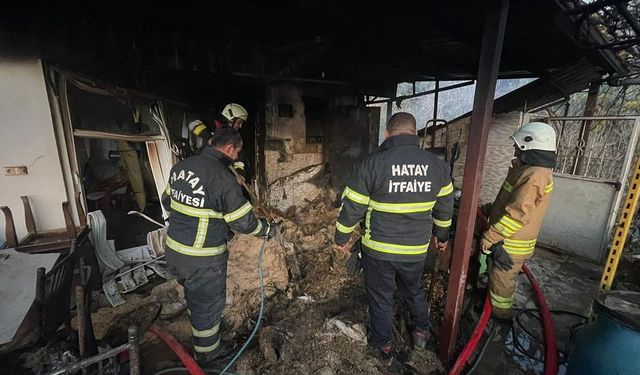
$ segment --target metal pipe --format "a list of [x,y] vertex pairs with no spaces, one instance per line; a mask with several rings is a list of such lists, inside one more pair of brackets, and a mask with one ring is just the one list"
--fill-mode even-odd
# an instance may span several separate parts
[[77,129],[73,131],[73,136],[81,138],[98,139],[102,139],[119,140],[133,142],[160,141],[165,140],[165,137],[161,135],[129,135],[119,134],[107,132],[88,130],[77,130]]
[[44,308],[45,302],[45,280],[46,270],[43,266],[37,269],[36,282],[36,294],[35,298],[36,306],[38,313],[38,321],[39,327],[38,334],[41,340],[44,338],[46,323]]
[[[364,103],[368,105],[371,104],[375,104],[386,103],[396,101],[400,101],[417,97],[433,94],[437,90],[429,90],[411,95],[405,95],[387,99],[382,99]],[[474,81],[465,81],[465,82],[444,87],[439,89],[440,92],[450,90],[467,86],[472,85],[476,82]]]
[[129,349],[129,343],[127,343],[92,357],[85,359],[73,364],[46,374],[47,375],[59,375],[68,373],[76,371],[102,361],[109,358],[113,357]]
[[77,285],[75,289],[75,294],[78,326],[77,329],[79,350],[80,358],[83,358],[86,352],[85,340],[86,332],[86,322],[85,299],[85,291],[83,285]]
[[116,278],[122,276],[135,270],[157,261],[164,258],[165,256],[166,255],[162,255],[158,257],[140,264],[130,269],[115,275],[114,278]]
[[453,250],[452,263],[447,292],[443,324],[440,334],[439,358],[447,364],[452,357],[455,349],[465,289],[477,209],[479,198],[481,181],[490,125],[492,121],[494,98],[510,0],[500,0],[492,3],[486,14],[485,19],[482,44],[479,63],[478,80],[476,85],[463,183],[463,190],[459,217],[456,226],[456,236]]
[[306,78],[296,77],[291,77],[271,75],[263,75],[257,74],[236,72],[232,72],[231,75],[236,77],[249,78],[268,80],[277,81],[286,81],[290,82],[309,83],[325,84],[336,85],[347,85],[350,83],[343,81],[338,81],[319,79]]
[[615,51],[620,50],[631,47],[639,43],[640,42],[640,38],[635,37],[637,38],[632,38],[613,42],[601,45],[594,47],[597,49],[609,49]]
[[128,339],[129,359],[130,375],[140,375],[140,350],[138,336],[138,327],[134,325],[130,325],[128,329]]
[[627,120],[632,121],[640,119],[640,116],[589,116],[587,117],[583,116],[579,116],[573,117],[570,116],[566,117],[549,117],[550,122],[555,120],[558,121],[566,120],[568,121],[581,120]]
[[129,215],[136,215],[141,217],[161,227],[162,228],[166,228],[166,225],[163,224],[158,222],[146,215],[140,212],[136,211],[130,211],[126,214]]
[[[627,78],[621,79],[623,78],[611,79],[606,82],[610,86],[619,87],[619,86],[640,85],[640,77],[636,77],[632,78]],[[637,40],[640,41],[640,38]]]
[[[574,173],[579,175],[583,175],[586,173],[585,162],[586,149],[588,145],[589,137],[591,129],[592,120],[584,120],[580,131],[579,140],[578,153],[575,160]],[[600,82],[592,82],[590,85],[584,111],[584,117],[593,116],[595,113],[598,95],[600,88]]]
[[[435,81],[434,103],[433,116],[433,120],[434,122],[432,126],[433,128],[431,132],[432,138],[431,140],[432,146],[430,147],[435,148],[436,140],[436,121],[438,118],[438,104],[439,84],[439,80]],[[427,130],[428,129],[425,129],[425,135]]]

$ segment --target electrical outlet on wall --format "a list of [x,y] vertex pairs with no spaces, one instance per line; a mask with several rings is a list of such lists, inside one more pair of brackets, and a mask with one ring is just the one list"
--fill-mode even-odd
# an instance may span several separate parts
[[4,168],[3,166],[5,176],[17,176],[26,175],[28,174],[28,170],[26,166],[5,166]]

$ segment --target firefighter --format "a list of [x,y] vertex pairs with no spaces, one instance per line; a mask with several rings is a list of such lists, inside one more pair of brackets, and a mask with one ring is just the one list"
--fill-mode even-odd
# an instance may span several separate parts
[[424,348],[428,335],[427,301],[421,278],[428,247],[432,236],[437,248],[444,249],[447,245],[453,210],[453,188],[448,165],[427,151],[420,148],[416,128],[416,120],[411,114],[402,112],[393,115],[388,122],[385,132],[385,140],[377,151],[368,156],[356,169],[343,192],[342,205],[336,225],[335,241],[341,251],[346,252],[346,245],[355,227],[364,219],[361,241],[364,281],[370,316],[370,344],[376,353],[385,360],[393,358],[392,333],[395,290],[404,296],[411,314],[413,346],[417,348]]
[[232,165],[242,147],[242,139],[236,129],[226,128],[215,132],[209,145],[199,154],[181,161],[172,168],[166,193],[170,198],[171,211],[166,241],[166,258],[169,269],[184,289],[192,327],[193,342],[196,359],[203,364],[228,354],[229,347],[220,343],[220,322],[225,303],[227,264],[227,243],[233,236],[232,230],[239,233],[270,237],[273,235],[273,224],[254,216],[251,205],[243,195],[242,190],[228,166]]
[[[248,118],[248,112],[242,105],[235,103],[228,103],[223,109],[217,117],[215,118],[211,127],[207,126],[200,120],[195,120],[188,124],[189,132],[195,136],[198,139],[197,144],[200,148],[209,143],[210,139],[217,129],[228,128],[233,128],[237,130],[241,129]],[[236,160],[234,163],[234,169],[242,176],[246,179],[245,168],[245,163],[241,160]]]
[[550,125],[540,122],[532,122],[523,126],[511,136],[515,144],[515,157],[500,191],[490,209],[489,226],[482,236],[481,245],[482,252],[492,264],[489,271],[489,282],[490,296],[494,317],[507,322],[511,321],[511,313],[516,287],[515,278],[526,260],[532,256],[545,213],[549,204],[553,187],[552,170],[556,164],[556,132]]

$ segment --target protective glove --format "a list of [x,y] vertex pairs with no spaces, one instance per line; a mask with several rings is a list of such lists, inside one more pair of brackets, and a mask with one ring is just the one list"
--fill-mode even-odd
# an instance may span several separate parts
[[262,236],[268,240],[272,239],[275,235],[277,231],[277,223],[263,219],[262,218],[263,227],[265,228]]
[[478,258],[479,266],[479,273],[480,275],[484,274],[488,271],[488,267],[490,262],[490,258],[487,254],[483,253],[482,252]]
[[503,241],[495,244],[490,248],[488,252],[484,251],[482,252],[488,255],[487,260],[489,264],[489,268],[494,265],[499,269],[503,271],[510,271],[515,263],[511,257],[506,251],[503,246]]
[[357,276],[361,272],[363,267],[362,262],[361,247],[361,243],[358,239],[354,244],[351,249],[351,254],[347,260],[346,263],[347,272],[349,276]]

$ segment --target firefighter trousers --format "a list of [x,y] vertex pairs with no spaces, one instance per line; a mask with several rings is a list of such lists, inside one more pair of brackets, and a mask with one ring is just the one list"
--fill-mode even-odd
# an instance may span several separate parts
[[532,256],[510,255],[514,262],[512,269],[508,271],[501,270],[494,266],[489,271],[489,286],[490,298],[493,314],[500,319],[511,319],[512,307],[515,300],[516,282],[516,278],[523,266],[525,261]]
[[194,350],[197,357],[215,356],[216,351],[220,346],[220,322],[225,305],[228,251],[216,256],[210,257],[201,265],[189,264],[169,264],[169,269],[184,289],[192,331]]
[[392,343],[393,333],[394,294],[397,288],[399,294],[404,300],[409,309],[412,322],[414,329],[427,330],[429,322],[427,314],[427,307],[426,294],[421,282],[424,263],[423,259],[417,262],[403,262],[379,260],[370,256],[363,252],[363,273],[370,318],[370,343],[372,347],[379,349]]

